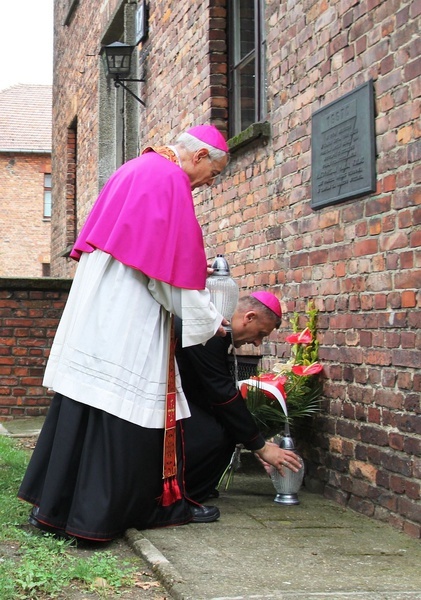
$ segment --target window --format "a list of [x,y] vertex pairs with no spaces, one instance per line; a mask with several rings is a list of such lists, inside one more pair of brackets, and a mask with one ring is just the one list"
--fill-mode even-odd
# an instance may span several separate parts
[[51,218],[52,207],[51,184],[51,174],[44,173],[44,205],[43,216],[47,219]]
[[229,34],[228,42],[229,48],[229,136],[233,137],[246,129],[254,123],[262,121],[266,115],[266,83],[265,60],[266,41],[264,23],[264,0],[228,0]]

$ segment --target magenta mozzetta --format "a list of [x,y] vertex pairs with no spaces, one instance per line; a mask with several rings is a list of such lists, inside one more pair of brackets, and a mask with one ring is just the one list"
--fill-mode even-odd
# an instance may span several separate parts
[[202,232],[195,216],[192,195],[188,176],[180,167],[155,152],[149,152],[128,162],[118,169],[103,188],[72,250],[71,257],[78,260],[83,252],[91,252],[96,248],[106,252],[125,265],[139,270],[150,277],[180,288],[191,289],[204,289],[206,276],[206,258],[204,250]]

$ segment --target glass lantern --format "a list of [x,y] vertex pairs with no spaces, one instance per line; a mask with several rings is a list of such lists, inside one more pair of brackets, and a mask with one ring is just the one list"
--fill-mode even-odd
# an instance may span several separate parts
[[210,292],[211,300],[220,314],[230,321],[234,313],[238,301],[239,291],[237,284],[230,276],[230,271],[228,263],[223,255],[218,255],[211,266],[214,271],[207,279],[206,286]]

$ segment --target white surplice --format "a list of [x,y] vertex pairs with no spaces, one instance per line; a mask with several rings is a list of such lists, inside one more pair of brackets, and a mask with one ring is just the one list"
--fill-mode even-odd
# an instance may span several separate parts
[[[112,256],[99,250],[89,253],[84,253],[81,257],[65,308],[52,347],[43,382],[47,387],[74,400],[102,410],[123,419],[147,428],[164,428],[164,418],[171,312],[183,320],[182,345],[187,346],[203,343],[213,336],[221,323],[222,317],[211,303],[208,290],[201,291],[180,289],[147,277],[142,273],[115,260]],[[190,416],[176,364],[176,385],[177,393],[176,418],[181,419]]]

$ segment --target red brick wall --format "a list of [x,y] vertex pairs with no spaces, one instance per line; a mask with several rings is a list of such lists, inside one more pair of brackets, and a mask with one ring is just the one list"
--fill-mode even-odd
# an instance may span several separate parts
[[0,277],[39,277],[43,276],[42,263],[50,263],[50,246],[51,234],[50,219],[44,219],[44,173],[51,173],[51,159],[49,155],[0,153]]
[[[286,310],[303,312],[308,299],[314,299],[320,311],[320,355],[325,365],[325,415],[315,421],[311,448],[306,448],[310,476],[324,482],[326,495],[357,510],[391,523],[418,538],[420,534],[420,475],[421,471],[420,370],[420,224],[419,63],[415,31],[419,28],[419,15],[413,3],[374,2],[370,5],[354,2],[333,6],[315,2],[306,13],[301,2],[286,13],[286,4],[268,6],[268,70],[271,140],[267,146],[257,145],[233,156],[227,176],[215,190],[203,194],[197,209],[205,228],[207,247],[228,254],[234,273],[245,288],[273,286],[282,294]],[[314,212],[310,209],[311,146],[311,113],[355,87],[373,77],[376,99],[377,190],[373,195]],[[268,346],[271,355],[286,357],[285,328]]]
[[0,420],[21,416],[31,416],[45,414],[52,396],[42,384],[45,366],[54,335],[66,301],[71,282],[67,280],[39,279],[15,279],[0,278]]
[[[262,349],[273,360],[285,360],[290,349],[284,340],[289,328],[288,316],[295,310],[302,314],[310,298],[319,307],[320,356],[325,366],[324,412],[311,429],[313,444],[306,452],[310,480],[318,480],[329,497],[419,537],[421,530],[420,485],[421,475],[420,374],[421,274],[420,115],[419,2],[388,0],[334,2],[266,2],[268,109],[271,137],[266,143],[254,142],[232,155],[231,161],[220,183],[195,195],[196,209],[203,228],[208,256],[225,253],[242,292],[268,286],[281,296],[285,315],[282,329]],[[213,0],[208,4],[183,1],[175,3],[150,0],[150,35],[144,46],[147,81],[140,92],[146,103],[140,118],[140,146],[153,142],[169,142],[187,126],[211,120],[222,125],[226,108],[226,67],[215,52],[224,53],[223,22],[225,18],[225,0]],[[374,81],[377,190],[370,195],[316,211],[311,210],[311,113],[370,79]],[[66,129],[78,108],[78,187],[82,210],[78,212],[79,221],[95,198],[97,119],[95,100],[97,74],[89,56],[110,11],[111,3],[101,18],[85,2],[80,5],[69,28],[57,28],[57,79],[63,83],[55,111],[57,165],[62,164]],[[71,66],[74,54],[87,71]],[[57,262],[55,274],[68,274]],[[61,194],[65,183],[56,180]],[[62,222],[57,219],[57,232],[61,232]]]
[[[295,3],[293,10],[285,3],[268,5],[268,89],[272,138],[267,145],[257,144],[233,156],[223,183],[201,195],[196,209],[204,226],[208,254],[225,253],[243,290],[267,285],[282,295],[286,316],[284,326],[265,349],[271,356],[287,357],[289,346],[283,342],[288,328],[288,312],[303,312],[309,299],[313,299],[320,312],[320,356],[325,365],[325,415],[316,420],[312,431],[312,447],[305,449],[310,476],[322,482],[327,496],[366,514],[388,522],[417,538],[421,530],[420,480],[421,470],[421,421],[420,417],[421,365],[421,258],[420,129],[420,64],[416,31],[421,23],[414,3],[379,2],[353,3],[305,3]],[[315,212],[310,208],[311,146],[311,113],[370,78],[374,79],[376,112],[377,184],[376,193]]]

